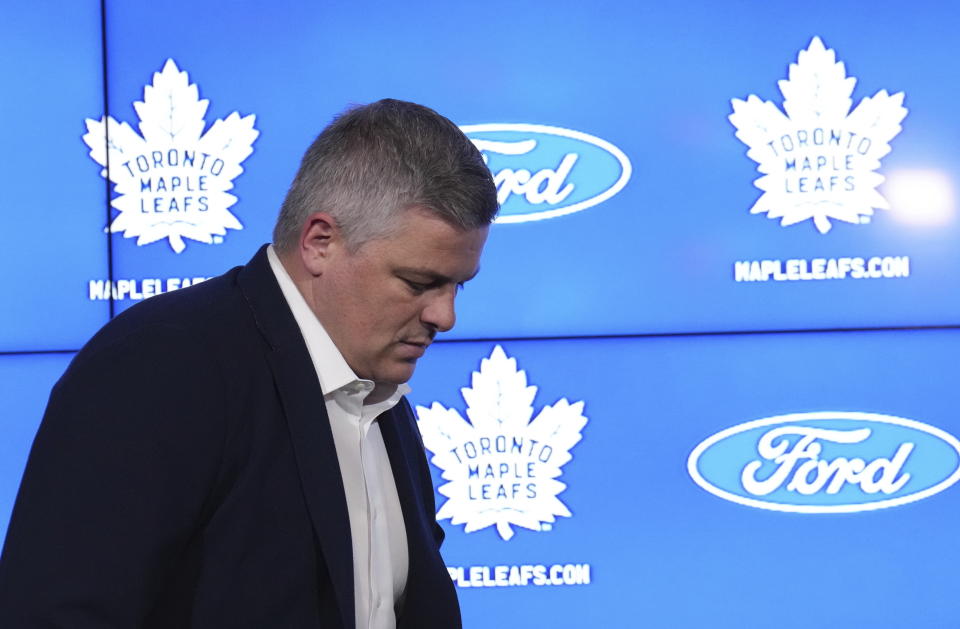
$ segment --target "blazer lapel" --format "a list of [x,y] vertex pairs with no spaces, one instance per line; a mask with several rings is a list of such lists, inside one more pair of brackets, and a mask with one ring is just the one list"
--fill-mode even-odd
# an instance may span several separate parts
[[238,281],[259,328],[270,346],[267,358],[272,370],[291,438],[307,507],[319,542],[340,608],[344,627],[355,629],[355,611],[353,583],[352,546],[346,500],[337,455],[321,389],[310,357],[300,331],[270,268],[265,245],[241,272]]
[[409,558],[405,609],[409,609],[411,605],[417,605],[418,585],[431,582],[428,576],[432,571],[427,561],[436,555],[436,543],[433,538],[432,528],[434,523],[434,517],[425,506],[422,487],[415,480],[421,476],[415,472],[423,463],[424,454],[416,434],[411,431],[417,430],[411,411],[404,399],[387,414],[382,415],[379,421],[381,432],[390,462],[404,519]]

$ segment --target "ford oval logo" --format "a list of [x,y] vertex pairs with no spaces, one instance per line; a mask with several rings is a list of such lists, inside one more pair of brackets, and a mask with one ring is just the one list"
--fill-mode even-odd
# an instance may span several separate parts
[[632,171],[630,161],[619,148],[599,138],[575,130],[535,124],[480,124],[459,127],[479,149],[493,174],[501,207],[497,223],[517,223],[551,218],[577,212],[602,203],[618,193],[628,182]]
[[942,430],[917,421],[881,414],[858,412],[811,412],[777,416],[740,424],[710,436],[694,448],[687,462],[689,475],[703,489],[726,500],[757,508],[800,513],[844,513],[873,510],[907,504],[939,493],[960,480],[960,440]]

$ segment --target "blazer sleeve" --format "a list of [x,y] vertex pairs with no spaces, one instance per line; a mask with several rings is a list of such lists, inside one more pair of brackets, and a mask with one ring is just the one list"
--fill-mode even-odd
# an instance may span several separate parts
[[225,429],[218,397],[224,389],[212,358],[180,329],[151,325],[111,341],[100,341],[81,351],[54,388],[28,460],[0,562],[0,627],[128,628],[144,626],[168,584],[181,554],[195,537],[209,511],[208,496],[215,482]]

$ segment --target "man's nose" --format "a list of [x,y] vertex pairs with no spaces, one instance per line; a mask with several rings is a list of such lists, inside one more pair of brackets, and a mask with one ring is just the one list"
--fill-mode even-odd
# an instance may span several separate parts
[[453,328],[456,320],[455,307],[456,288],[453,287],[449,290],[442,290],[433,295],[421,313],[421,321],[425,324],[435,329],[440,332],[444,332]]

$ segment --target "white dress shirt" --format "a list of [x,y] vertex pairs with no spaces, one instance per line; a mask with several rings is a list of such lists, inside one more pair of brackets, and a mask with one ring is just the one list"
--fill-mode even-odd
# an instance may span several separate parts
[[397,612],[402,601],[408,570],[408,551],[403,518],[392,470],[376,418],[394,406],[411,389],[405,384],[397,385],[386,400],[369,404],[364,402],[376,383],[357,378],[283,267],[272,246],[268,250],[269,263],[300,329],[320,382],[331,427],[346,496],[352,542],[356,629],[395,629]]

